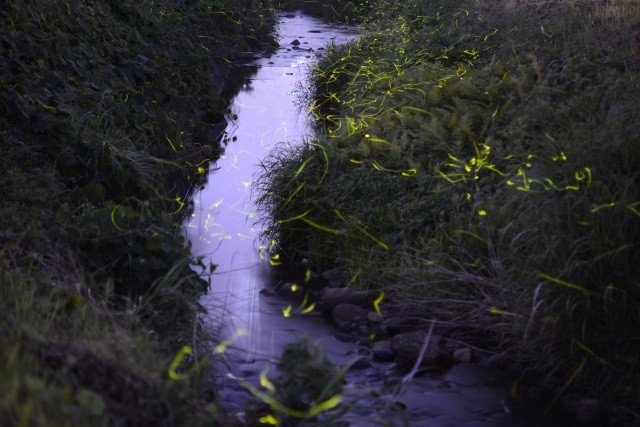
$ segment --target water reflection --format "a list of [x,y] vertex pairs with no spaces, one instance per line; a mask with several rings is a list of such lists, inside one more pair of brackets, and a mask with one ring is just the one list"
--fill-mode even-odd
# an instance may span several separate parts
[[221,337],[234,341],[226,353],[237,362],[250,362],[270,359],[280,354],[282,345],[311,330],[310,321],[314,322],[313,329],[326,327],[315,319],[301,316],[294,322],[282,316],[283,301],[259,297],[259,291],[270,285],[269,262],[260,259],[260,244],[257,240],[260,230],[256,223],[257,211],[251,200],[252,183],[261,161],[278,144],[300,144],[311,132],[309,111],[301,111],[296,101],[298,96],[296,89],[303,82],[311,64],[317,60],[316,53],[330,43],[342,43],[356,36],[352,30],[332,27],[314,18],[298,15],[294,20],[281,15],[279,19],[278,33],[281,48],[250,65],[257,69],[232,102],[226,137],[228,143],[223,154],[213,167],[206,188],[194,195],[194,212],[187,222],[187,230],[194,254],[204,256],[206,261],[218,266],[211,278],[211,291],[202,301],[213,317],[224,318],[228,325]]

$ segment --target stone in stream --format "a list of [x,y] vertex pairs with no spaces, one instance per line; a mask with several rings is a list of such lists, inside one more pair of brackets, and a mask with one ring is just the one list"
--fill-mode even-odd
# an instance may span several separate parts
[[292,41],[291,44],[292,45],[296,46],[300,45],[300,43],[298,39],[296,39]]
[[[409,371],[415,365],[426,336],[426,331],[414,331],[412,332],[406,332],[395,335],[392,339],[391,343],[391,347],[396,354],[396,364],[399,369]],[[433,335],[421,362],[421,366],[428,365],[439,367],[448,367],[452,365],[453,361],[452,355],[443,348],[441,337]]]
[[356,305],[352,304],[338,304],[332,312],[332,318],[333,322],[337,325],[341,325],[345,323],[355,324],[357,326],[358,323],[364,321],[366,318],[366,311],[362,308]]
[[372,347],[373,357],[374,360],[385,362],[390,361],[394,359],[396,355],[391,346],[391,342],[383,340],[384,341],[378,341],[374,343]]
[[382,322],[382,326],[388,335],[391,336],[404,332],[407,332],[415,329],[415,322],[409,319],[399,316],[395,315],[387,319]]
[[340,304],[353,304],[363,309],[367,309],[372,306],[368,296],[365,292],[358,292],[348,288],[327,288],[322,293],[321,299],[322,313],[326,316],[331,316],[336,306]]
[[371,323],[378,323],[382,322],[383,318],[377,312],[373,311],[369,311],[367,314],[367,321]]
[[468,347],[464,347],[462,348],[456,349],[453,353],[453,358],[456,362],[463,363],[470,363],[472,362],[474,358],[474,354],[473,349],[472,349]]

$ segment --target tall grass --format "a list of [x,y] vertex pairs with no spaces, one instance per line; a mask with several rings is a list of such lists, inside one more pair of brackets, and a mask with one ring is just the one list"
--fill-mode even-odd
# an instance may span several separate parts
[[498,5],[468,1],[406,3],[400,13],[372,26],[376,30],[354,43],[332,49],[314,73],[310,97],[320,125],[317,139],[292,152],[280,152],[267,162],[262,181],[262,205],[272,216],[265,236],[278,242],[282,256],[294,261],[304,258],[321,267],[340,265],[348,269],[357,285],[391,294],[399,311],[418,320],[433,318],[469,330],[479,340],[561,392],[567,389],[636,406],[640,398],[640,372],[634,352],[638,345],[640,281],[635,259],[640,241],[640,208],[638,81],[639,5],[633,2],[549,2],[515,1]]
[[208,163],[221,152],[215,131],[223,122],[228,101],[219,94],[236,90],[226,79],[234,60],[272,41],[273,15],[269,3],[257,0],[184,2],[115,0],[82,2],[8,1],[0,9],[0,220],[0,425],[230,425],[215,404],[215,390],[204,379],[210,366],[206,350],[210,336],[200,329],[200,297],[209,284],[191,271],[190,264],[202,262],[190,254],[189,246],[177,225],[188,205],[185,195],[191,182],[204,178]]

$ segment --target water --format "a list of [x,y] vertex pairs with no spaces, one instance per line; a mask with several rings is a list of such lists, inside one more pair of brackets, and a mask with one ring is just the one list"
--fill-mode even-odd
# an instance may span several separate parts
[[[214,327],[224,321],[220,335],[225,345],[223,355],[227,363],[219,382],[221,404],[231,412],[240,412],[251,395],[237,380],[242,379],[259,386],[259,373],[269,365],[273,376],[273,363],[281,353],[283,346],[304,335],[309,335],[336,364],[346,364],[359,354],[368,352],[354,343],[345,343],[334,339],[335,331],[314,313],[284,317],[283,310],[292,302],[282,298],[261,295],[260,290],[274,286],[274,278],[267,260],[261,259],[260,228],[256,225],[257,213],[252,200],[252,184],[260,168],[260,162],[279,144],[301,145],[307,135],[312,135],[309,112],[299,108],[297,87],[303,84],[310,67],[329,42],[343,43],[355,37],[354,29],[333,27],[316,19],[296,13],[295,17],[281,12],[278,29],[280,48],[248,65],[257,69],[232,102],[225,154],[212,167],[207,186],[193,197],[194,210],[186,225],[194,254],[204,256],[204,261],[218,266],[211,278],[211,291],[202,301],[213,319],[208,326]],[[523,416],[516,416],[506,403],[509,397],[510,379],[490,368],[470,365],[457,365],[445,372],[425,375],[400,388],[394,388],[389,363],[379,363],[367,358],[371,366],[349,372],[345,389],[346,400],[354,406],[342,417],[353,425],[506,426],[534,425]],[[370,392],[375,388],[389,391],[376,396]],[[298,50],[290,43],[299,40]]]
[[[337,357],[353,349],[353,344],[341,343],[332,339],[332,329],[313,314],[295,316],[295,320],[282,316],[288,301],[259,295],[260,290],[273,286],[269,263],[260,257],[259,226],[255,225],[257,214],[252,198],[252,183],[260,169],[260,162],[278,144],[302,144],[305,137],[312,134],[309,111],[301,110],[297,102],[299,85],[303,83],[310,68],[329,43],[343,43],[355,37],[357,33],[351,28],[338,28],[311,17],[297,13],[293,19],[290,14],[281,13],[279,17],[278,34],[281,47],[272,55],[265,55],[250,65],[258,68],[231,104],[232,118],[226,137],[229,142],[223,155],[212,168],[208,185],[194,196],[194,212],[186,224],[194,255],[203,255],[205,261],[218,265],[211,279],[211,290],[202,302],[214,317],[224,318],[226,325],[221,335],[233,343],[224,353],[229,359],[232,376],[246,377],[259,372],[266,363],[280,355],[283,345],[312,331],[320,344],[331,342],[327,352]],[[243,389],[230,385],[231,390],[222,389],[222,399],[240,399]],[[240,406],[238,402],[228,402],[231,407]],[[290,44],[297,39],[300,45]]]

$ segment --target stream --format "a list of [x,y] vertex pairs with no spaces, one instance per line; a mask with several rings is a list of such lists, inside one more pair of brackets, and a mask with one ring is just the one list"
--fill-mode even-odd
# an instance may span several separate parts
[[270,367],[270,375],[275,375],[275,365],[284,345],[306,335],[323,348],[326,355],[337,365],[345,365],[359,355],[367,356],[366,363],[348,372],[345,379],[345,402],[353,406],[340,418],[354,426],[388,425],[435,426],[533,426],[522,413],[517,414],[505,402],[509,399],[511,379],[490,367],[468,364],[458,364],[443,372],[427,373],[392,391],[393,396],[377,391],[388,387],[393,379],[390,362],[377,362],[370,357],[370,349],[355,342],[344,342],[336,339],[336,331],[316,312],[283,316],[283,311],[293,302],[283,297],[261,295],[260,290],[273,288],[279,280],[266,260],[260,256],[264,249],[258,239],[260,230],[256,220],[259,214],[252,202],[252,184],[260,170],[260,162],[279,144],[303,144],[306,136],[312,135],[309,113],[299,108],[297,90],[304,82],[310,67],[329,43],[344,43],[358,36],[354,29],[336,27],[300,13],[278,13],[278,33],[280,48],[270,54],[266,54],[247,65],[253,72],[231,104],[230,123],[226,131],[226,146],[223,156],[211,167],[208,184],[193,196],[194,212],[185,225],[194,255],[204,257],[205,266],[209,263],[218,266],[211,276],[211,290],[202,300],[210,315],[209,327],[222,327],[218,333],[228,346],[224,346],[225,370],[218,382],[220,403],[225,409],[241,417],[245,403],[253,397],[238,380],[244,380],[259,388],[259,376],[265,367]]

